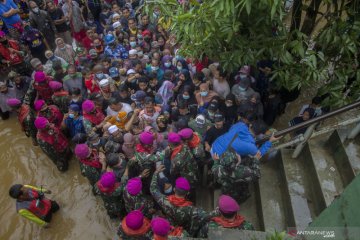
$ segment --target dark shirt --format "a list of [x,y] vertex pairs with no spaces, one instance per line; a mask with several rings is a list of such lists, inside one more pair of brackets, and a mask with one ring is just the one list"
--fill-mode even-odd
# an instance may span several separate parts
[[[63,11],[59,8],[57,8],[52,12],[48,12],[52,20],[60,20],[64,15]],[[55,24],[55,26],[58,32],[63,33],[61,32],[65,32],[69,30],[69,26],[65,22],[61,24]]]
[[210,129],[206,132],[205,141],[211,146],[212,144],[217,138],[218,137],[224,134],[228,131],[228,127],[224,124],[223,128],[219,129],[214,126],[210,127]]

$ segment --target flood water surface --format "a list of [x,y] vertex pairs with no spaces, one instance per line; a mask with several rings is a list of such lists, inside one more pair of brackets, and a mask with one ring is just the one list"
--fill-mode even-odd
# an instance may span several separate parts
[[[0,240],[24,240],[28,239],[35,240],[50,239],[54,240],[75,239],[113,239],[116,235],[116,226],[119,221],[111,221],[107,215],[100,197],[93,196],[90,186],[87,180],[81,175],[79,165],[76,159],[72,159],[70,165],[69,169],[65,174],[58,171],[52,161],[46,157],[39,147],[32,146],[30,139],[25,136],[21,130],[16,118],[13,115],[10,120],[4,121],[0,121],[0,160],[1,164],[0,171],[0,227]],[[51,190],[52,194],[46,195],[51,199],[56,200],[59,204],[61,208],[58,212],[54,214],[49,229],[42,228],[17,214],[15,206],[15,200],[9,197],[8,191],[11,185],[16,183],[27,184],[38,186],[42,185],[47,189]]]

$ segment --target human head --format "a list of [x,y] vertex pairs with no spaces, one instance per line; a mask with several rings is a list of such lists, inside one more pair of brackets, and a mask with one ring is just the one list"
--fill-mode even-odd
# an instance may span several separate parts
[[152,230],[155,236],[156,235],[162,237],[166,237],[170,231],[171,230],[171,226],[169,222],[165,219],[160,217],[156,217],[152,219],[151,224]]
[[89,157],[91,153],[91,152],[87,144],[77,144],[74,151],[76,156],[80,159],[84,159]]
[[144,215],[138,210],[134,210],[136,211],[132,211],[126,216],[125,220],[125,224],[126,222],[127,227],[133,230],[137,230],[140,229],[143,224],[144,219]]
[[136,177],[135,178],[131,178],[128,182],[126,186],[126,188],[129,194],[133,196],[135,196],[137,195],[141,192],[142,188],[142,182],[140,178]]
[[107,172],[103,174],[102,175],[100,179],[100,182],[103,187],[107,188],[111,188],[115,185],[116,181],[116,177],[114,173],[115,172]]
[[10,187],[9,192],[10,197],[11,197],[15,199],[19,199],[23,193],[23,185],[21,184],[15,184]]
[[187,179],[183,177],[180,177],[176,179],[175,186],[175,194],[179,196],[180,197],[185,197],[188,193],[190,190],[190,184]]
[[65,44],[64,40],[61,38],[57,38],[55,41],[57,47],[61,50],[65,50],[66,45]]

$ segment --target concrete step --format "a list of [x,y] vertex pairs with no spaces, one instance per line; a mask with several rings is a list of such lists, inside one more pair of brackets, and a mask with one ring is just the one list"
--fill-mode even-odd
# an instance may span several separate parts
[[289,226],[294,226],[293,218],[290,215],[290,200],[288,196],[285,181],[286,180],[282,170],[283,169],[282,164],[280,150],[274,158],[270,159],[266,159],[261,165],[261,177],[258,182],[258,186],[259,190],[260,200],[262,227],[264,231],[274,231],[274,229],[278,231],[283,231]]
[[337,131],[345,149],[345,151],[347,155],[355,175],[356,175],[360,174],[360,138],[359,136],[354,139],[350,140],[351,139],[346,139],[351,130],[351,126],[350,128],[342,129],[338,129]]
[[316,176],[314,167],[311,164],[311,156],[307,144],[297,159],[293,159],[292,157],[293,150],[286,149],[282,149],[281,152],[283,170],[285,174],[287,188],[291,206],[291,213],[293,218],[293,222],[289,222],[289,227],[297,227],[297,229],[305,229],[312,221],[325,207],[325,202],[321,194],[321,188]]
[[213,208],[214,202],[213,204],[214,198],[214,192],[212,188],[203,187],[199,186],[196,190],[196,206],[203,208],[205,210],[210,212],[211,211],[215,208]]
[[308,141],[308,145],[311,153],[311,158],[313,161],[315,168],[317,177],[320,183],[322,194],[323,194],[326,206],[327,207],[331,204],[335,197],[342,193],[344,186],[340,172],[335,161],[334,156],[331,151],[326,144],[330,134],[325,134]]

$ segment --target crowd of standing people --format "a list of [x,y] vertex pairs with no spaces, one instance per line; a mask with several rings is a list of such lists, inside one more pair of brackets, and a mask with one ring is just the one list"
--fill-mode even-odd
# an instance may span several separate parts
[[[261,146],[256,146],[256,139],[270,132],[268,128],[284,110],[286,103],[296,94],[277,89],[271,81],[273,61],[260,59],[256,66],[239,66],[239,70],[233,73],[225,72],[218,63],[206,57],[196,59],[180,55],[181,45],[169,30],[170,23],[163,18],[159,6],[150,13],[142,12],[142,1],[132,0],[103,1],[95,0],[35,1],[11,0],[0,0],[0,15],[3,23],[0,33],[0,58],[3,72],[10,70],[7,78],[0,82],[0,111],[2,120],[7,120],[11,112],[16,113],[23,131],[54,163],[60,171],[67,171],[72,154],[78,160],[82,174],[89,180],[94,194],[101,197],[110,218],[119,219],[118,235],[122,239],[168,239],[185,236],[196,237],[207,237],[208,228],[232,228],[253,230],[253,226],[238,213],[240,204],[249,197],[248,184],[260,178],[259,160],[268,152],[276,138],[272,137]],[[17,199],[17,209],[20,214],[44,226],[50,222],[51,214],[59,209],[59,205],[43,196],[48,191],[27,185],[16,184],[10,188],[10,196]],[[217,209],[209,213],[196,206],[196,189],[201,186],[220,187],[222,191]],[[307,114],[307,119],[301,117],[294,124],[306,120],[315,115],[316,110],[309,105],[300,116]]]

